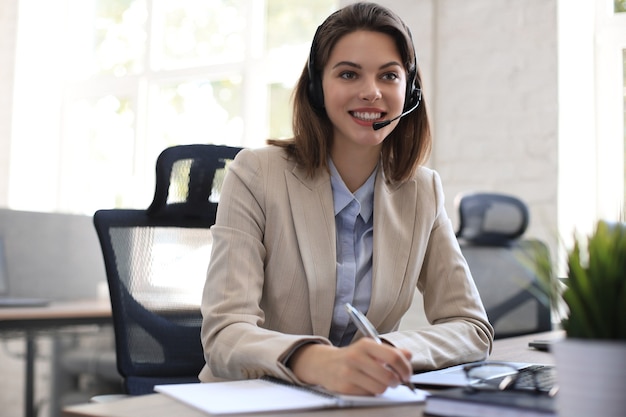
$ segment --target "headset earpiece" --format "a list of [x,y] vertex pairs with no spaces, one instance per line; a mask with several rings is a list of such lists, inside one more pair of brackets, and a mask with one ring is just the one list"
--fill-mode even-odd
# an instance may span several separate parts
[[405,111],[412,107],[415,103],[417,99],[417,89],[415,85],[415,81],[416,75],[415,70],[411,70],[407,78],[407,83],[405,95],[405,101],[403,111]]
[[405,101],[403,111],[407,111],[409,109],[415,106],[421,99],[421,87],[417,79],[417,58],[415,61],[413,68],[409,72],[407,78],[407,83],[405,95]]
[[311,46],[309,58],[307,62],[307,69],[309,78],[308,91],[309,100],[313,108],[318,111],[324,109],[324,99],[321,76],[315,69],[315,55],[317,47],[317,39],[321,26],[320,24],[315,33]]

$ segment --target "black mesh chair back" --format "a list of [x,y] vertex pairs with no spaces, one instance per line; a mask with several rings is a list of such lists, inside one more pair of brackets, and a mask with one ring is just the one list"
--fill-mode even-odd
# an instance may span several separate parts
[[550,262],[549,248],[542,242],[536,239],[526,239],[522,237],[529,223],[529,212],[525,203],[514,196],[492,193],[466,193],[458,196],[455,202],[459,211],[459,227],[457,234],[462,251],[467,261],[479,291],[490,321],[494,327],[496,339],[552,330],[551,310],[548,297],[545,293],[538,277],[534,266],[536,262]]
[[214,224],[219,192],[228,161],[233,159],[240,148],[210,145],[184,145],[166,148],[158,158],[156,168],[156,183],[154,199],[148,210],[119,209],[99,210],[94,214],[94,223],[102,249],[110,294],[115,336],[117,367],[124,380],[124,387],[127,394],[135,395],[151,393],[155,384],[197,382],[197,376],[205,362],[200,339],[201,314],[199,308],[209,260],[212,240],[209,228]]

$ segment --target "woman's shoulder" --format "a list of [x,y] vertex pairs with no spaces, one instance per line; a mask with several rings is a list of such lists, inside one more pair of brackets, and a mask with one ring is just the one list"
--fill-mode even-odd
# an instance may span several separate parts
[[413,183],[418,186],[430,186],[437,185],[440,181],[440,177],[437,171],[431,168],[424,166],[419,166],[416,170],[413,176],[412,180],[407,181],[410,183]]
[[420,165],[416,170],[414,178],[431,178],[436,175],[438,175],[436,170],[433,169],[422,165]]
[[433,203],[439,206],[443,204],[445,198],[442,181],[439,174],[436,170],[421,165],[416,171],[414,178],[419,194],[423,197],[429,195],[433,198]]
[[260,162],[264,162],[288,164],[294,164],[284,148],[272,145],[266,145],[258,148],[245,148],[237,155],[237,159],[242,159],[246,160],[255,159]]
[[429,195],[436,199],[443,199],[443,186],[438,172],[430,167],[420,166],[416,170],[411,180],[406,181],[401,187],[407,189],[405,190],[415,189],[422,199]]
[[243,173],[247,172],[251,175],[255,175],[270,176],[286,170],[293,170],[295,163],[289,156],[285,149],[279,146],[268,145],[256,148],[245,148],[237,154],[235,160],[229,169],[233,169],[237,172]]

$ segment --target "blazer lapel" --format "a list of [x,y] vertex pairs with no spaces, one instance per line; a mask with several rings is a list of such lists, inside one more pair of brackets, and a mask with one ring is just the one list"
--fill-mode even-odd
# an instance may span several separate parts
[[329,173],[325,172],[312,178],[308,177],[304,171],[296,167],[293,171],[285,173],[295,230],[309,288],[309,297],[313,329],[314,335],[328,336],[332,320],[336,287],[336,249],[335,224],[332,192]]
[[412,180],[400,186],[387,185],[380,169],[376,181],[374,203],[374,240],[372,276],[372,297],[367,315],[375,326],[379,325],[389,313],[397,300],[404,280],[411,249],[415,219],[415,213],[417,202],[417,196],[415,184]]

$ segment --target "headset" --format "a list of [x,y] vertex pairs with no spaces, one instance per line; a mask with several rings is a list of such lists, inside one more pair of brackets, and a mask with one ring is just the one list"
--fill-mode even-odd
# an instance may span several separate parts
[[[307,69],[309,78],[308,91],[309,100],[312,106],[317,112],[324,112],[324,97],[321,76],[315,69],[315,54],[317,50],[318,37],[323,24],[317,28],[312,42],[308,61],[307,62]],[[378,122],[379,127],[373,127],[376,130],[387,125],[392,121],[409,113],[418,107],[422,97],[421,87],[417,78],[417,58],[410,30],[407,28],[414,54],[414,63],[407,75],[407,83],[405,95],[405,101],[402,114],[399,116],[388,121]]]

